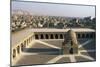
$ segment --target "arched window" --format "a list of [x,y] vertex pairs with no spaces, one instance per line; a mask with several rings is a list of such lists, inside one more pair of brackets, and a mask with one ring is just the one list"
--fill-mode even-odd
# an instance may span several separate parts
[[25,50],[24,49],[24,45],[22,43],[21,45],[21,51]]
[[53,34],[51,34],[50,38],[53,39],[54,39]]
[[43,34],[41,34],[41,39],[44,39]]
[[81,38],[80,35],[81,34],[78,34],[78,38]]
[[16,56],[16,51],[17,50],[13,49],[13,58],[17,57]]
[[36,33],[35,35],[35,39],[39,39],[39,37]]
[[55,39],[58,39],[58,34],[56,34],[55,37]]
[[85,34],[82,34],[82,38],[85,38]]
[[26,48],[26,41],[24,41],[24,45]]
[[93,34],[91,32],[90,37],[91,38],[93,38]]
[[17,50],[18,55],[20,52],[20,47],[18,45]]
[[63,35],[61,33],[60,35],[60,39],[63,39]]
[[46,39],[50,38],[48,36],[48,34],[45,34]]
[[89,34],[87,32],[86,37],[87,38],[89,38]]

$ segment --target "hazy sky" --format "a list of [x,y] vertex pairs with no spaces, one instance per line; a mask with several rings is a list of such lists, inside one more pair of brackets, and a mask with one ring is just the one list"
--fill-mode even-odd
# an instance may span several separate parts
[[78,5],[69,5],[65,4],[67,5],[63,4],[57,4],[43,3],[29,2],[24,2],[12,1],[12,10],[21,10],[19,9],[24,10],[36,15],[46,15],[61,16],[76,17],[83,17],[90,16],[95,17],[95,7],[93,6],[84,6],[80,5],[82,6]]

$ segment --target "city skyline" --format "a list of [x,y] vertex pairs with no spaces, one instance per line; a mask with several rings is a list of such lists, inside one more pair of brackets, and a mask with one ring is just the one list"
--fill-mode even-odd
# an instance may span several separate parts
[[52,16],[60,16],[75,17],[84,17],[88,16],[95,17],[95,6],[88,6],[84,5],[86,6],[80,5],[73,5],[69,4],[71,5],[67,4],[66,5],[64,4],[58,4],[44,3],[30,2],[26,2],[22,1],[24,2],[20,1],[12,1],[12,7],[11,5],[12,11],[15,10],[20,10],[27,11],[31,14],[36,15],[44,15],[49,16],[47,15]]

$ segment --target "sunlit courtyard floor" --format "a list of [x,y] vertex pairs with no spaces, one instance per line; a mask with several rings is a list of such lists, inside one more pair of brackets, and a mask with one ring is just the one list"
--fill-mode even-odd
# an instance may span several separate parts
[[96,54],[95,48],[96,50],[95,45],[95,40],[93,39],[84,39],[78,40],[79,45],[78,46],[78,54],[73,54],[69,55],[67,54],[63,55],[61,52],[61,47],[63,46],[61,46],[63,41],[65,40],[61,39],[46,39],[48,40],[44,39],[40,40],[42,39],[38,40],[34,40],[34,41],[33,45],[32,43],[30,47],[26,48],[24,48],[24,50],[21,55],[19,60],[17,60],[17,62],[13,65],[28,65],[35,64],[33,65],[38,64],[46,64],[59,63],[63,63],[76,62],[80,62],[91,61],[95,61],[96,59],[95,52]]

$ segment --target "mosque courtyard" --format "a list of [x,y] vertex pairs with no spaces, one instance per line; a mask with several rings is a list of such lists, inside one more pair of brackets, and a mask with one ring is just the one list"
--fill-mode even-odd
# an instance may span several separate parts
[[95,57],[96,52],[96,48],[95,39],[91,38],[84,38],[82,39],[78,39],[78,53],[76,54],[62,54],[62,49],[61,51],[62,47],[62,41],[63,43],[64,39],[34,39],[34,41],[32,41],[28,47],[24,48],[20,55],[19,56],[18,60],[17,58],[13,65],[15,66],[20,65],[33,65],[42,64],[46,64],[61,63],[65,63],[78,62],[82,62],[95,61],[96,59],[96,55]]

